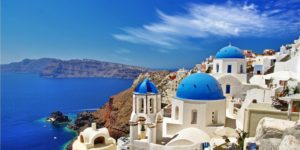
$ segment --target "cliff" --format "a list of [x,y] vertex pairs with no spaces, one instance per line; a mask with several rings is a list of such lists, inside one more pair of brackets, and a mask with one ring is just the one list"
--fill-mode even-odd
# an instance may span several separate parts
[[112,96],[106,104],[101,108],[95,112],[93,114],[95,118],[95,122],[96,122],[109,129],[110,135],[115,138],[118,138],[122,136],[126,136],[129,132],[129,125],[128,125],[130,117],[132,110],[132,94],[136,85],[140,82],[145,78],[148,78],[156,84],[158,85],[170,72],[166,71],[161,71],[159,72],[143,73],[134,81],[132,86],[128,89],[119,93],[119,94]]
[[103,77],[118,78],[133,79],[140,74],[151,70],[147,68],[140,67],[121,64],[101,61],[86,59],[81,60],[77,59],[69,60],[63,60],[51,58],[43,58],[39,59],[24,59],[23,61],[6,64],[1,65],[1,72],[7,72],[30,73],[39,73],[42,77],[61,78],[74,78],[97,77]]
[[[131,87],[115,95],[110,97],[107,103],[106,103],[100,108],[96,111],[91,113],[92,112],[83,112],[78,115],[75,121],[75,125],[70,127],[79,132],[83,130],[87,127],[93,122],[96,122],[98,127],[104,127],[108,128],[112,137],[117,138],[122,136],[126,136],[129,132],[129,128],[128,124],[132,110],[132,95],[135,88],[137,84],[141,82],[143,79],[148,78],[156,84],[160,84],[164,82],[166,76],[167,76],[171,73],[168,71],[160,71],[156,72],[141,73],[134,81]],[[162,90],[161,86],[158,86],[158,90]]]

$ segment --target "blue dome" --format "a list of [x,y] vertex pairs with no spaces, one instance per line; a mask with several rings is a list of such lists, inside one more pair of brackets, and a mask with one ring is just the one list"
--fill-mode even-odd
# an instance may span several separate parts
[[237,47],[229,45],[230,46],[227,46],[221,49],[220,50],[216,55],[216,58],[239,58],[244,59],[245,57],[241,50]]
[[135,91],[135,93],[142,94],[152,93],[157,94],[158,92],[156,87],[155,84],[150,81],[148,80],[150,79],[145,78],[147,79],[142,80],[144,81],[140,83],[136,86]]
[[176,97],[179,98],[183,99],[200,100],[215,100],[224,99],[223,93],[218,81],[215,78],[208,74],[202,73],[196,73],[189,76],[182,80],[178,86],[177,92],[176,93]]

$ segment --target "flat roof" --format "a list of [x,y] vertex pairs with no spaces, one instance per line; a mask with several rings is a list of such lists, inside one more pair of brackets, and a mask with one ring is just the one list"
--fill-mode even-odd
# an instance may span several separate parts
[[246,108],[249,109],[257,110],[272,111],[281,111],[277,109],[273,107],[272,106],[272,105],[268,103],[252,103]]

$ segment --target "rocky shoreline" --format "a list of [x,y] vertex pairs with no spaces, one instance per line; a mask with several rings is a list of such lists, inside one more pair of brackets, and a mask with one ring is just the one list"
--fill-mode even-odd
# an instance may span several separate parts
[[74,120],[74,124],[70,124],[69,123],[68,128],[78,132],[82,131],[84,128],[88,127],[91,123],[95,121],[95,119],[96,119],[92,113],[92,112],[85,111],[85,112],[78,113],[75,122]]
[[69,118],[69,117],[65,115],[61,112],[59,111],[54,111],[56,112],[52,112],[50,116],[45,120],[49,122],[50,122],[54,125],[58,125],[66,123],[68,123],[72,120],[70,119]]

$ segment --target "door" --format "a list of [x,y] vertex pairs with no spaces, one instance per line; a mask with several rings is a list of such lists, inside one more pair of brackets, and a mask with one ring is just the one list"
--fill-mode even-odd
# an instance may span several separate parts
[[260,69],[259,71],[258,69],[257,74],[260,75],[261,73]]
[[230,85],[226,85],[226,94],[230,94],[230,89],[231,91],[230,86]]

